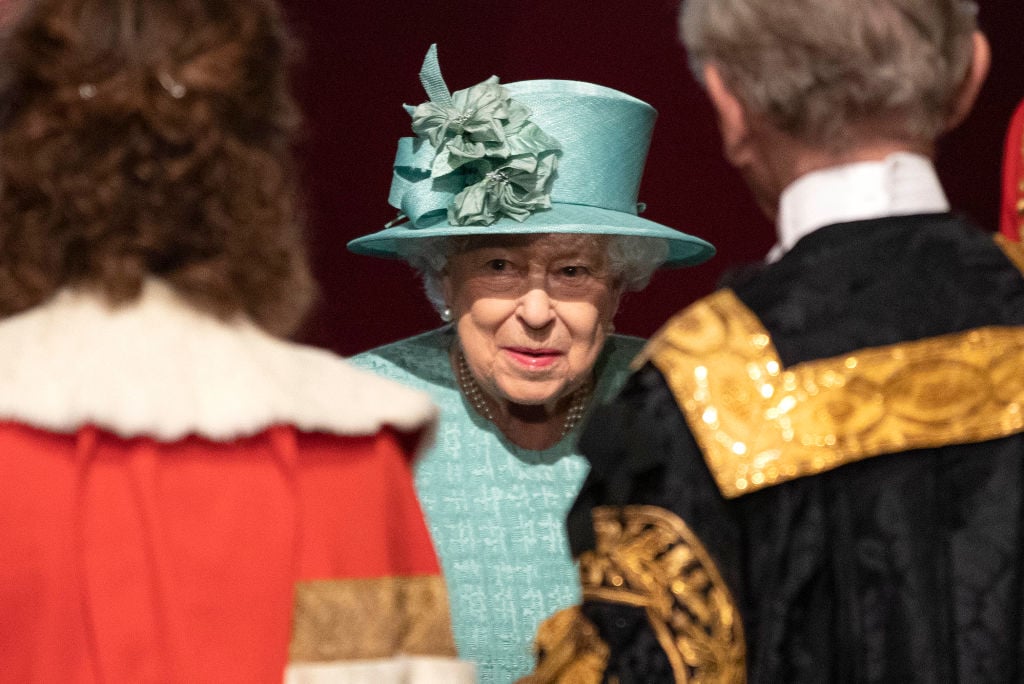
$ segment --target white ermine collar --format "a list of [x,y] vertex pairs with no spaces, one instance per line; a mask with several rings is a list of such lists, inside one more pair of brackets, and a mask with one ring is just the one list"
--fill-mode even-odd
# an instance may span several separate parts
[[387,424],[405,432],[431,426],[437,412],[426,395],[354,368],[330,352],[278,340],[244,319],[226,323],[192,308],[162,282],[148,281],[139,301],[113,310],[92,292],[64,290],[44,305],[0,321],[0,417],[56,432],[72,432],[89,423],[125,437],[146,436],[168,442],[191,434],[222,441],[254,434],[276,424],[291,424],[302,430],[347,435],[369,435]]

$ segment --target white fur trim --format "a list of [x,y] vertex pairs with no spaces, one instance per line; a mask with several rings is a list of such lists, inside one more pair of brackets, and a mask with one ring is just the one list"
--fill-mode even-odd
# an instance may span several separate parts
[[225,323],[188,305],[164,283],[149,281],[139,301],[113,310],[94,294],[65,290],[46,304],[0,322],[0,417],[59,432],[70,432],[91,423],[124,437],[149,436],[167,442],[194,434],[221,441],[254,434],[276,424],[292,424],[302,430],[348,435],[374,434],[386,423],[406,432],[431,426],[437,412],[426,395],[357,369],[326,351],[276,339],[246,320]]
[[451,659],[435,657],[403,656],[388,660],[354,661],[323,663],[292,663],[286,668],[284,684],[475,684],[475,668],[471,663]]

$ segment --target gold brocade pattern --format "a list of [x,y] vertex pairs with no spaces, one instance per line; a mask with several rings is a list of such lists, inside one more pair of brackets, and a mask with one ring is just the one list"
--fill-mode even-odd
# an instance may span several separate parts
[[729,591],[709,554],[684,521],[669,511],[654,506],[596,507],[593,512],[596,548],[581,555],[579,560],[584,599],[625,604],[644,608],[654,631],[672,666],[676,682],[695,683],[734,684],[745,681],[745,644],[740,616]]
[[519,680],[516,684],[601,684],[610,650],[600,637],[596,628],[582,613],[578,605],[557,612],[542,623],[538,629],[535,641],[535,649],[537,656],[537,667],[532,674]]
[[325,662],[343,660],[386,658],[400,654],[415,655],[455,656],[456,652],[449,618],[447,592],[440,576],[415,576],[368,579],[322,580],[301,582],[296,585],[293,631],[289,652],[289,662]]
[[731,498],[786,481],[826,471],[871,456],[907,450],[991,440],[1024,430],[1024,327],[990,327],[889,346],[865,349],[840,357],[811,361],[783,369],[769,335],[755,315],[729,290],[721,290],[675,316],[649,344],[638,361],[648,359],[662,372],[683,410],[721,492]]

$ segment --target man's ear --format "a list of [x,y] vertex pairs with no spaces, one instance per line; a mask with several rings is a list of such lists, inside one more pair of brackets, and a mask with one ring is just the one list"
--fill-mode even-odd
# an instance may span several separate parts
[[741,102],[728,87],[716,65],[712,63],[704,65],[703,74],[707,92],[717,112],[719,127],[723,141],[723,151],[726,158],[734,165],[740,166],[741,151],[750,133],[747,114]]
[[972,55],[971,62],[957,93],[945,125],[945,131],[951,130],[962,123],[972,109],[982,86],[988,74],[991,62],[991,51],[989,43],[982,32],[975,30],[972,36]]

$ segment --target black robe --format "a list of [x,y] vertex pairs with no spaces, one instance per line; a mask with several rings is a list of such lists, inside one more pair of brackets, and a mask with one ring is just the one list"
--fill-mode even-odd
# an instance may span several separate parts
[[[594,412],[581,441],[593,469],[568,519],[571,544],[581,563],[584,591],[583,613],[601,634],[604,681],[897,682],[1024,682],[1024,500],[1024,437],[1018,411],[1024,398],[1024,283],[1012,250],[952,214],[934,214],[838,224],[809,234],[778,262],[737,274],[717,300],[763,327],[762,333],[734,333],[740,344],[778,354],[759,370],[737,355],[730,381],[714,384],[731,357],[719,354],[710,366],[675,367],[671,354],[658,351],[674,338],[699,346],[719,344],[729,317],[698,316],[668,324],[649,346],[648,359],[612,404]],[[728,422],[775,465],[739,458],[749,446],[730,437]],[[814,432],[823,410],[842,428]],[[774,392],[794,391],[791,403],[779,406]],[[763,399],[775,412],[744,412]],[[885,383],[860,373],[884,367]],[[833,461],[814,455],[847,450]],[[832,398],[814,406],[818,390]]]

